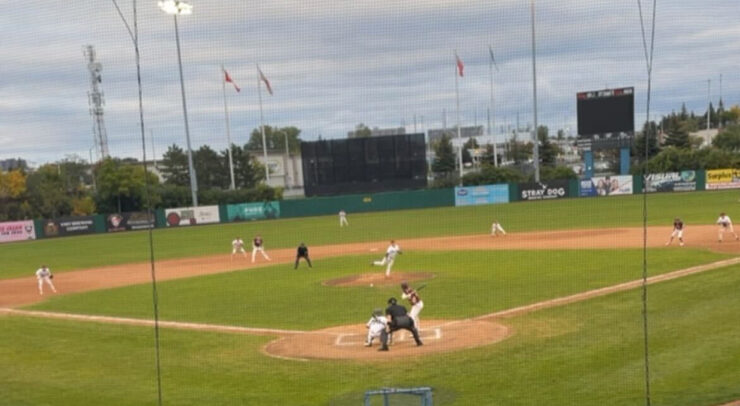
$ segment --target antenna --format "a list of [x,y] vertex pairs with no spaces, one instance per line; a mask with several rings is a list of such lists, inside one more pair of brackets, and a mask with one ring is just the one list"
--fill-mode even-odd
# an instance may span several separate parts
[[83,51],[87,63],[87,67],[90,74],[90,91],[88,91],[88,96],[89,112],[93,119],[93,134],[98,157],[102,159],[109,157],[107,134],[104,122],[104,95],[100,87],[102,80],[101,72],[102,70],[102,64],[97,62],[94,47],[91,45],[85,45]]

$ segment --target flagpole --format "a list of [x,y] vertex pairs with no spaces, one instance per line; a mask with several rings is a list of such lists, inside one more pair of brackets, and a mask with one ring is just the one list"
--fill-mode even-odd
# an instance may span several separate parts
[[458,79],[458,68],[457,62],[459,59],[455,50],[456,59],[455,72],[455,88],[456,96],[457,118],[457,137],[460,144],[458,151],[459,174],[460,180],[459,178],[460,186],[463,186],[462,180],[463,174],[463,170],[462,149],[463,147],[461,139],[460,118],[459,90]]
[[[490,89],[490,99],[489,122],[489,136],[493,136],[495,124],[494,92],[493,71],[493,54],[492,50],[489,45],[489,48],[491,59],[489,63]],[[494,166],[499,167],[498,161],[497,152],[497,144],[495,136],[493,138]]]
[[258,73],[258,93],[260,112],[260,125],[262,140],[264,161],[266,180],[266,185],[270,179],[269,172],[266,143],[266,139],[264,127],[263,111],[263,107],[261,93],[261,77],[259,74],[260,71],[257,65]]
[[531,0],[531,18],[532,40],[532,65],[533,87],[533,113],[534,127],[533,154],[535,182],[540,182],[539,150],[537,104],[537,87],[536,64],[536,47],[535,24],[535,0]]
[[226,92],[226,72],[222,63],[221,67],[222,73],[222,86],[224,103],[225,117],[226,131],[228,146],[228,156],[230,175],[230,189],[235,191],[235,181],[233,165],[232,150],[232,143],[230,133],[230,124]]

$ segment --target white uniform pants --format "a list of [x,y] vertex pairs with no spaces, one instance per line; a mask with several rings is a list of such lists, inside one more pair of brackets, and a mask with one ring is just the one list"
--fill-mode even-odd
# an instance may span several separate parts
[[423,301],[420,300],[419,302],[412,306],[409,315],[414,321],[415,326],[419,331],[420,327],[419,314],[423,308],[424,306]]
[[54,293],[56,290],[52,282],[51,278],[47,277],[40,277],[42,278],[38,278],[38,286],[39,292],[42,296],[43,294],[43,283],[46,282]]
[[232,249],[232,257],[238,252],[242,253],[245,258],[246,258],[246,252],[244,248],[242,247],[240,247],[236,248],[236,247]]
[[389,276],[395,259],[385,256],[379,261],[374,261],[373,264],[377,266],[381,266],[386,265],[386,271],[384,275]]
[[254,263],[255,261],[255,257],[257,252],[260,252],[265,259],[269,261],[270,260],[271,260],[269,256],[265,252],[263,247],[253,247],[251,259],[251,262]]
[[729,224],[731,225],[725,226],[720,225],[719,230],[719,238],[718,236],[719,241],[723,241],[723,236],[725,232],[728,232],[734,235],[735,238],[738,239],[738,235],[734,232],[733,225]]
[[491,235],[494,236],[498,234],[506,235],[506,233],[504,229],[502,228],[500,224],[496,223],[495,222],[492,226],[491,231]]
[[346,217],[340,217],[339,219],[340,227],[345,226],[345,225],[348,226],[348,221]]

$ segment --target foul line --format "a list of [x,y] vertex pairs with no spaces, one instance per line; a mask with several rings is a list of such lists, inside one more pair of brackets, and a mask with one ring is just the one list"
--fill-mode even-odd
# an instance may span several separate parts
[[[633,289],[641,286],[641,279],[584,292],[500,311],[471,318],[455,320],[432,327],[438,329],[442,327],[470,321],[482,321],[488,319],[510,317],[524,314],[543,309],[564,305],[614,293]],[[282,336],[295,335],[322,335],[337,336],[337,341],[341,342],[346,333],[342,333],[319,331],[309,331],[235,326],[171,321],[160,321],[158,326],[168,328],[202,331],[209,331],[258,335]],[[0,308],[0,314],[91,322],[153,327],[154,320],[77,314],[14,309],[10,308]],[[646,282],[650,285],[740,263],[740,256],[729,259],[692,267],[648,278]]]

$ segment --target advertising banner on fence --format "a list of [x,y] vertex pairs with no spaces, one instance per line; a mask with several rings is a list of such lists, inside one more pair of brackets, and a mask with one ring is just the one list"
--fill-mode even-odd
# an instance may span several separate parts
[[77,217],[67,217],[56,219],[44,220],[43,232],[45,237],[53,237],[88,234],[95,232],[95,216],[81,216]]
[[692,170],[685,171],[651,174],[646,175],[645,186],[647,192],[662,192],[685,191],[695,191],[697,188],[696,175],[696,171]]
[[24,221],[4,222],[0,223],[0,243],[16,241],[31,240],[36,238],[35,228],[33,220],[28,221]]
[[507,203],[509,200],[509,188],[508,184],[498,184],[494,185],[487,185],[464,187],[455,187],[455,206],[481,205],[499,203]]
[[569,180],[554,180],[550,181],[535,183],[523,183],[519,184],[520,198],[525,201],[528,200],[540,200],[564,198],[569,196]]
[[706,190],[729,189],[740,188],[740,169],[720,169],[716,170],[706,170]]
[[128,231],[154,228],[155,224],[154,215],[149,216],[147,212],[128,212],[124,213],[116,213],[108,215],[106,221],[106,227],[108,232]]
[[227,221],[241,221],[267,219],[274,219],[280,217],[280,206],[278,201],[270,201],[266,202],[231,204],[227,205]]
[[177,226],[185,226],[205,224],[216,223],[220,222],[219,212],[219,208],[216,204],[215,206],[207,206],[180,208],[165,209],[166,226],[170,227]]
[[590,179],[585,179],[580,181],[580,190],[579,194],[581,197],[594,196],[628,195],[633,193],[633,180],[631,175],[618,175],[614,176],[594,177]]

